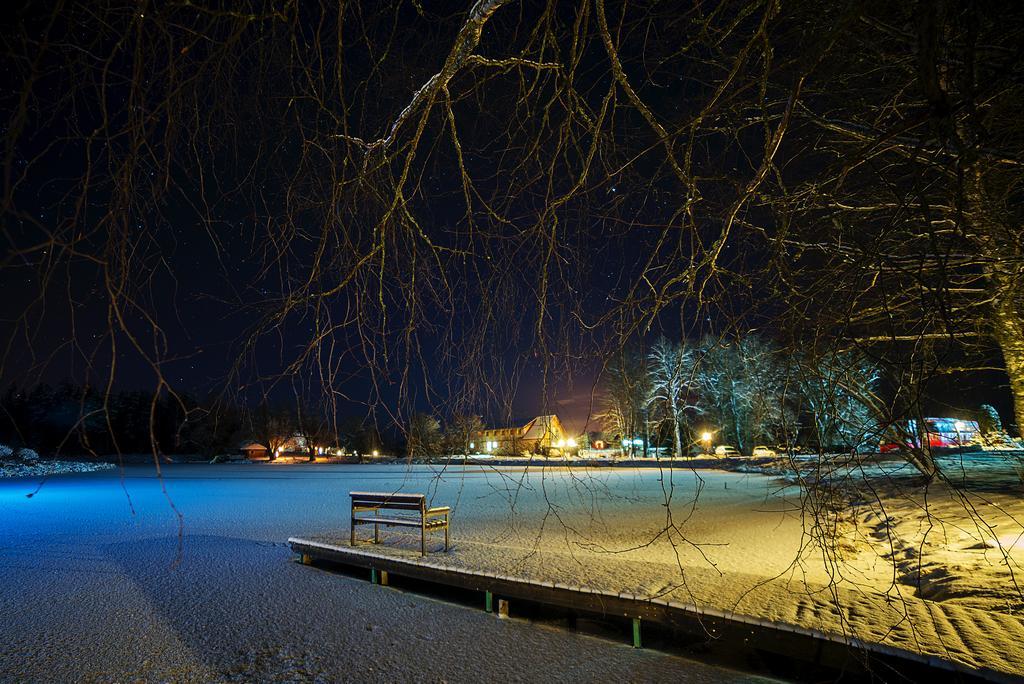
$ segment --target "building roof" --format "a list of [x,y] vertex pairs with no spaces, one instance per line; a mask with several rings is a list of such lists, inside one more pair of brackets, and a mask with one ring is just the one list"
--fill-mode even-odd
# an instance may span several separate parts
[[549,436],[565,432],[557,415],[552,414],[535,417],[520,426],[512,427],[488,428],[475,434],[485,437],[512,437],[531,440],[541,440]]
[[552,414],[551,415],[537,416],[523,427],[523,439],[542,439],[546,436],[564,432],[560,422],[556,415]]

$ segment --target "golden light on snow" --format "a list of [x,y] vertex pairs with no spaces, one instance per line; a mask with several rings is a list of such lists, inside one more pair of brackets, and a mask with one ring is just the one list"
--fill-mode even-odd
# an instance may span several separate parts
[[1001,536],[998,539],[998,548],[999,548],[1008,553],[1013,552],[1024,552],[1024,535],[1020,534],[1010,534]]

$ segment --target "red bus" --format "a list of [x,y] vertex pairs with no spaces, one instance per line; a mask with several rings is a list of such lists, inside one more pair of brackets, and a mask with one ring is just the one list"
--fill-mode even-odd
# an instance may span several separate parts
[[[908,441],[907,446],[919,446],[925,442],[930,450],[953,449],[959,449],[971,444],[979,434],[979,426],[977,421],[943,417],[929,417],[924,419],[926,426],[922,436],[916,420],[909,420],[903,426],[904,430],[911,436],[912,441]],[[901,445],[895,442],[883,442],[880,446],[880,453],[887,453],[900,449]]]

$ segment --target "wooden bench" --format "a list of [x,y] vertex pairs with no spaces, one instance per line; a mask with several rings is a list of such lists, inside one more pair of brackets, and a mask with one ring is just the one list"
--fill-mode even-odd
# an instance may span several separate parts
[[421,555],[426,555],[426,536],[428,530],[443,529],[445,534],[445,551],[449,550],[449,518],[450,506],[427,508],[425,494],[411,494],[368,492],[350,492],[351,504],[351,545],[356,546],[356,526],[363,524],[374,524],[374,543],[379,543],[380,539],[379,530],[380,526],[400,526],[420,528],[421,534]]

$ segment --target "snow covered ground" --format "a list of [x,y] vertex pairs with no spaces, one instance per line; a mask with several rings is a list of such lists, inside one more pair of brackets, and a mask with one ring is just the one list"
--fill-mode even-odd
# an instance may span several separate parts
[[49,477],[42,486],[37,478],[0,479],[0,681],[430,681],[762,681],[748,675],[649,650],[635,651],[623,640],[619,643],[514,620],[499,620],[481,611],[379,587],[368,582],[295,564],[284,540],[302,531],[334,532],[347,524],[347,492],[353,488],[426,490],[438,484],[438,498],[456,501],[463,520],[454,531],[469,536],[472,512],[487,518],[506,505],[510,473],[485,473],[476,468],[449,474],[439,483],[427,468],[408,472],[401,466],[281,466],[244,464],[168,466],[162,484],[147,465],[119,471]]
[[[1019,491],[986,485],[955,498],[936,486],[923,502],[921,490],[864,479],[874,498],[829,501],[762,475],[704,470],[613,469],[242,464],[168,467],[162,488],[149,466],[128,468],[124,475],[100,473],[52,478],[29,500],[37,484],[31,479],[0,481],[0,527],[5,581],[0,584],[0,611],[14,619],[0,623],[0,664],[9,679],[125,678],[134,673],[153,679],[264,678],[377,680],[594,679],[724,679],[734,675],[665,655],[644,653],[578,635],[492,619],[482,612],[435,602],[291,563],[284,542],[291,535],[347,540],[348,490],[428,492],[434,503],[452,505],[453,552],[431,556],[434,562],[670,598],[898,645],[997,672],[1024,674],[1024,626],[1020,596],[1008,578],[1017,577],[1018,535],[1024,515]],[[382,547],[396,554],[415,553],[416,543],[401,531],[388,531]],[[965,507],[997,527],[973,525]]]
[[[862,499],[850,501],[848,491],[822,490],[810,495],[761,475],[718,471],[631,469],[482,470],[471,476],[456,470],[439,482],[436,503],[456,503],[454,552],[430,560],[479,570],[672,599],[879,642],[952,660],[977,669],[1024,675],[1024,625],[1019,582],[1024,501],[1011,485],[1012,468],[996,478],[987,466],[972,485],[957,493],[937,484],[923,492],[912,473],[888,478],[868,473],[857,481]],[[415,541],[392,531],[384,545],[395,553],[415,554]],[[323,530],[322,539],[345,544],[347,534]],[[420,483],[409,483],[403,489],[414,492]]]

